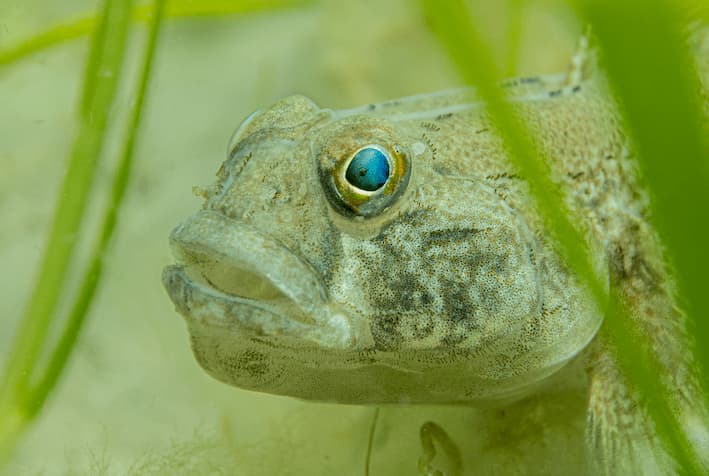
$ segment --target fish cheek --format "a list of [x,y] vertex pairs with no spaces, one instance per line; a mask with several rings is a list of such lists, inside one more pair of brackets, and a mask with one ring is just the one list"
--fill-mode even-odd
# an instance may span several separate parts
[[471,220],[442,219],[442,211],[420,210],[401,215],[397,222],[388,226],[359,251],[356,258],[361,264],[362,287],[372,309],[371,326],[376,348],[384,350],[465,347],[474,347],[486,338],[514,332],[537,307],[538,292],[536,278],[519,238],[509,227],[502,226],[490,228],[479,227]]

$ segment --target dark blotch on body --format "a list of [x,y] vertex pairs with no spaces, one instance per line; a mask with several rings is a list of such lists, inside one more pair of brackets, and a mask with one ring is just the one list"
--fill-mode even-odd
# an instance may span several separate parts
[[[462,246],[483,230],[472,227],[456,227],[427,230],[426,224],[434,221],[429,215],[436,211],[418,211],[402,215],[400,223],[407,223],[404,234],[397,224],[387,226],[372,241],[380,251],[374,264],[372,256],[362,253],[359,259],[373,264],[363,281],[364,295],[369,297],[372,308],[379,311],[371,324],[376,348],[383,350],[394,350],[403,346],[406,338],[423,339],[430,336],[443,319],[448,332],[440,338],[443,345],[452,345],[462,342],[478,327],[475,316],[479,306],[490,307],[495,299],[494,295],[480,303],[472,302],[469,292],[471,284],[466,276],[473,276],[483,266],[492,269],[501,269],[504,257],[491,254],[469,253],[462,254],[454,248]],[[462,268],[468,270],[457,278],[451,276],[450,271]],[[440,290],[440,296],[430,294],[435,289]],[[420,321],[411,323],[412,315]],[[413,259],[416,265],[409,266]],[[430,283],[439,283],[432,287]]]

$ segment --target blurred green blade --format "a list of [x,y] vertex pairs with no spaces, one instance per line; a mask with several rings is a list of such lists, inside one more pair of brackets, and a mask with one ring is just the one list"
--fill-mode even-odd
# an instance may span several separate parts
[[[0,382],[0,460],[14,444],[30,420],[38,413],[61,375],[84,321],[102,273],[103,259],[117,222],[119,206],[126,191],[141,114],[159,28],[167,2],[160,0],[133,9],[131,0],[105,0],[100,16],[91,16],[45,31],[15,47],[0,53],[0,65],[12,62],[41,49],[94,31],[84,73],[83,90],[79,106],[79,128],[71,153],[66,175],[63,180],[51,229],[33,290],[30,296]],[[39,368],[39,358],[48,342],[48,331],[57,313],[56,307],[64,288],[66,277],[81,227],[84,213],[109,124],[109,116],[120,80],[130,19],[147,20],[151,27],[136,99],[125,135],[122,152],[99,236],[61,336],[55,345],[45,368]],[[173,16],[193,16],[251,12],[305,5],[309,0],[244,0],[238,1],[172,2],[169,13]]]
[[[688,312],[690,333],[695,339],[685,351],[694,355],[704,402],[694,402],[709,409],[709,295],[706,288],[709,256],[705,242],[709,232],[709,144],[705,136],[704,97],[682,30],[683,14],[677,3],[661,0],[615,2],[607,0],[581,0],[578,5],[580,11],[592,25],[603,54],[604,67],[621,106],[638,153],[638,160],[644,179],[652,193],[654,215],[653,220],[665,243],[678,285],[680,305]],[[684,459],[685,466],[692,462]]]
[[[230,1],[204,0],[199,2],[187,1],[173,1],[168,4],[165,16],[171,18],[218,16],[252,13],[277,9],[293,8],[306,6],[316,3],[316,0],[250,0]],[[92,32],[97,23],[96,15],[86,15],[79,18],[62,23],[38,33],[16,45],[0,49],[0,67],[9,65],[39,51],[82,37]],[[132,17],[134,21],[148,21],[154,13],[153,4],[136,6],[133,10]]]
[[138,80],[136,98],[126,130],[122,151],[114,178],[110,200],[103,215],[103,223],[99,234],[99,238],[91,257],[62,335],[55,347],[46,369],[36,385],[30,393],[28,405],[30,414],[34,415],[41,409],[64,369],[83,325],[103,273],[103,262],[117,224],[119,211],[124,198],[132,168],[135,146],[137,139],[153,64],[153,60],[163,19],[166,0],[154,0],[153,5],[154,13],[150,20],[148,38],[141,70]]
[[616,298],[610,300],[599,277],[595,275],[582,233],[577,230],[564,205],[561,193],[551,180],[544,158],[536,146],[527,127],[521,122],[497,85],[499,77],[489,49],[472,22],[464,0],[420,0],[433,31],[444,46],[466,82],[475,86],[484,100],[510,153],[510,160],[530,185],[530,190],[547,225],[549,231],[560,246],[560,250],[568,265],[582,281],[586,283],[602,309],[608,309],[605,324],[615,349],[624,349],[616,354],[622,369],[633,386],[639,389],[645,398],[658,433],[675,459],[687,469],[695,467],[696,462],[678,418],[672,411],[666,399],[667,391],[651,369],[660,368],[655,353],[649,352],[637,336],[641,335],[628,318]]
[[709,267],[709,252],[705,244],[709,231],[709,152],[703,126],[702,98],[698,94],[701,86],[693,70],[692,63],[680,31],[681,15],[675,4],[664,0],[628,0],[621,2],[606,0],[580,1],[580,9],[592,25],[602,50],[608,76],[623,109],[639,155],[639,162],[645,179],[653,193],[654,220],[666,244],[677,273],[681,297],[689,314],[697,344],[694,349],[703,369],[704,396],[709,395],[709,294],[707,290]]
[[28,418],[26,399],[29,384],[50,325],[75,246],[107,128],[109,113],[121,74],[130,15],[131,1],[121,0],[106,0],[102,12],[102,20],[92,41],[101,44],[91,48],[102,52],[90,55],[101,63],[86,67],[85,88],[82,104],[91,104],[90,114],[80,114],[80,126],[71,153],[67,171],[59,192],[57,206],[34,286],[7,359],[0,390],[0,453],[4,446],[11,444],[19,425]]

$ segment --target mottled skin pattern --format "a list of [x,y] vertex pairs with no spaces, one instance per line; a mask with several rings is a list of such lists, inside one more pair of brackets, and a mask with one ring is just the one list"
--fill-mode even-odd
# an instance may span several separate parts
[[[556,386],[583,373],[589,389],[587,432],[590,461],[596,472],[606,474],[671,474],[671,468],[642,411],[629,392],[599,329],[603,316],[560,259],[529,196],[526,184],[510,163],[485,109],[461,91],[450,91],[341,111],[321,109],[305,97],[290,97],[248,118],[235,134],[227,160],[219,170],[217,183],[204,192],[204,208],[173,231],[171,242],[179,264],[165,269],[164,283],[179,312],[186,317],[196,358],[212,376],[239,387],[309,399],[351,403],[438,403],[505,404],[543,389],[552,374]],[[639,185],[631,150],[615,107],[598,78],[571,84],[562,76],[513,80],[504,86],[547,157],[553,179],[565,193],[568,207],[581,218],[599,271],[619,289],[634,319],[647,329],[676,390],[672,404],[698,438],[706,437],[702,413],[693,406],[698,390],[688,357],[683,313],[675,306],[673,287],[658,239],[648,222],[649,200]],[[401,152],[411,177],[391,177],[389,190],[359,209],[338,193],[334,177],[338,164],[369,143]],[[584,365],[564,365],[573,360]]]

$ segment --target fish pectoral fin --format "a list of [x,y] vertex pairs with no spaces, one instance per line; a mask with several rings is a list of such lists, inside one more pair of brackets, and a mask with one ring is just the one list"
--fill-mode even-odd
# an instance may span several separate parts
[[[461,453],[457,446],[444,429],[434,422],[428,421],[423,424],[420,429],[420,437],[422,448],[422,453],[418,461],[418,471],[420,476],[438,475],[459,476],[463,474]],[[435,467],[433,461],[437,455],[436,444],[438,444],[444,455],[447,468],[446,472]]]
[[[658,475],[673,474],[669,470],[673,465],[671,458],[648,424],[648,416],[628,387],[627,382],[609,351],[604,348],[597,357],[590,374],[590,387],[587,413],[586,442],[588,459],[591,470],[589,474],[608,476],[626,474],[647,474]],[[593,343],[598,346],[608,347],[601,343]]]

